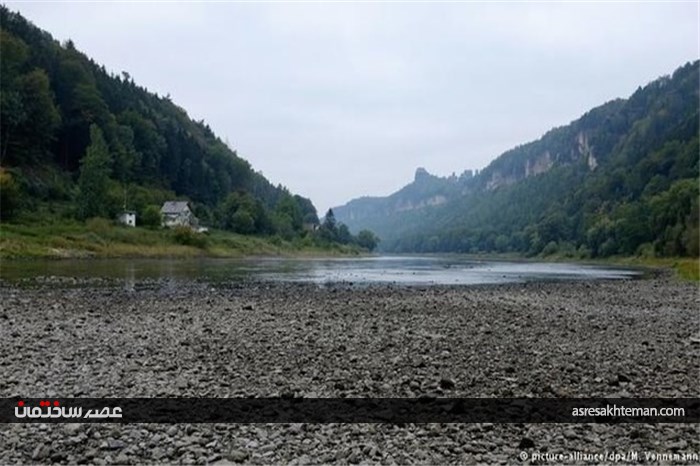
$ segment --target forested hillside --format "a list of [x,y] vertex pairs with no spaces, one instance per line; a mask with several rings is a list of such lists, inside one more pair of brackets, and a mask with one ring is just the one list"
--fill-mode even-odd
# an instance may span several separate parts
[[505,152],[474,177],[441,178],[443,185],[455,184],[439,205],[426,204],[417,209],[385,211],[380,203],[363,206],[363,216],[352,215],[353,202],[335,209],[337,217],[354,228],[372,228],[382,239],[383,249],[390,251],[436,252],[514,252],[534,255],[555,253],[583,257],[641,254],[665,256],[698,255],[698,189],[699,183],[698,110],[699,62],[693,62],[637,90],[629,99],[618,99],[594,109],[570,124],[550,131],[540,139]]
[[310,201],[272,184],[220,140],[203,121],[195,122],[167,96],[160,96],[138,86],[125,71],[120,75],[112,74],[76,49],[70,41],[62,45],[17,14],[0,5],[0,83],[1,141],[0,150],[1,214],[3,222],[36,222],[54,218],[85,219],[92,217],[112,218],[125,207],[138,212],[137,221],[152,219],[152,209],[171,199],[188,199],[203,224],[245,234],[276,234],[288,238],[304,234],[309,225],[318,224],[316,210]]

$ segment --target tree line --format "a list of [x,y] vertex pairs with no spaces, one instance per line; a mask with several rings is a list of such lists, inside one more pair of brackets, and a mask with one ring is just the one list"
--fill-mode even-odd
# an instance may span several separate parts
[[18,14],[0,5],[0,52],[2,56],[0,63],[0,132],[2,136],[0,147],[0,219],[18,221],[36,214],[82,219],[97,217],[113,218],[124,208],[137,211],[139,224],[155,223],[157,208],[166,200],[187,199],[203,224],[243,234],[278,235],[287,239],[306,235],[319,229],[317,211],[309,199],[291,193],[281,185],[273,185],[215,135],[204,121],[194,121],[167,96],[158,96],[137,85],[128,73],[112,74],[77,50],[71,41],[61,44]]
[[[594,109],[572,124],[552,130],[539,140],[508,151],[463,185],[464,194],[439,207],[387,218],[387,227],[375,231],[393,230],[398,233],[382,242],[383,249],[395,252],[455,252],[478,253],[491,252],[542,255],[556,254],[574,257],[603,257],[615,255],[684,256],[699,257],[699,189],[700,183],[698,129],[700,124],[698,102],[700,61],[683,65],[672,74],[639,88],[628,100],[618,99]],[[527,169],[539,158],[545,158],[553,164],[547,172],[526,177]],[[489,181],[510,179],[517,181],[489,187]]]

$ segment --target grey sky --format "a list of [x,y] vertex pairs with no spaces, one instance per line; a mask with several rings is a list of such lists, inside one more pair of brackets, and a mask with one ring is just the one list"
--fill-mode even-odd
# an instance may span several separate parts
[[270,179],[312,199],[320,212],[361,195],[387,195],[410,181],[417,166],[442,175],[485,166],[502,151],[537,138],[552,127],[566,124],[591,108],[617,97],[626,97],[638,87],[699,56],[699,3],[680,3],[256,3],[6,3],[61,41],[71,38],[78,48],[113,72],[128,71],[137,83],[172,99],[197,120],[204,119],[216,133]]

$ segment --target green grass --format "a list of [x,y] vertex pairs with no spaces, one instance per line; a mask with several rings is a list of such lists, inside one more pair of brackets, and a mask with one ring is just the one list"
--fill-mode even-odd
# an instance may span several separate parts
[[680,276],[685,279],[700,282],[700,261],[691,259],[685,260],[680,260],[673,265],[679,275]]
[[653,269],[672,269],[679,278],[686,280],[700,282],[700,258],[686,257],[654,257],[650,255],[624,256],[614,256],[602,258],[592,258],[579,254],[571,250],[568,254],[557,253],[544,256],[535,256],[530,259],[555,262],[568,262],[610,265],[615,265],[646,268]]
[[639,267],[651,269],[664,269],[673,270],[677,277],[686,280],[700,282],[700,258],[684,257],[655,257],[633,256],[615,256],[604,258],[591,258],[576,256],[555,254],[546,256],[531,256],[527,257],[516,253],[486,253],[469,255],[475,259],[492,260],[519,260],[543,262],[560,262],[605,265],[611,266],[616,265],[628,267]]
[[700,259],[684,257],[682,258],[675,257],[665,258],[653,257],[655,258],[645,257],[629,257],[627,258],[616,258],[610,259],[610,262],[625,265],[630,265],[655,268],[673,269],[677,276],[685,280],[700,282]]
[[[178,237],[175,231],[166,229],[131,228],[115,224],[103,219],[94,219],[84,223],[70,220],[54,219],[42,224],[38,221],[23,224],[5,223],[0,224],[0,258],[28,258],[151,257],[194,257],[199,256],[220,257],[271,256],[337,256],[358,255],[363,252],[357,247],[338,245],[319,246],[309,238],[298,238],[288,241],[278,237],[245,236],[219,230],[214,230],[194,238],[193,244],[182,244],[187,238]],[[550,256],[533,260],[588,262],[616,265],[672,269],[682,279],[700,282],[700,259],[689,258],[615,257],[595,260]],[[513,259],[521,256],[505,255],[486,255],[485,258]]]
[[113,224],[107,220],[95,219],[84,223],[73,221],[59,221],[47,224],[0,224],[0,258],[55,258],[124,257],[192,257],[199,256],[222,257],[265,256],[319,256],[360,254],[361,250],[355,247],[336,245],[324,247],[316,245],[308,238],[289,241],[276,237],[265,237],[245,236],[217,230],[205,234],[179,235],[174,230],[162,229],[132,228]]
[[541,260],[569,262],[577,262],[608,265],[614,265],[640,267],[654,269],[669,269],[674,271],[676,275],[682,279],[691,281],[700,282],[700,258],[684,257],[659,257],[637,256],[616,256],[592,259],[588,258],[577,258],[558,256],[554,255],[543,258]]

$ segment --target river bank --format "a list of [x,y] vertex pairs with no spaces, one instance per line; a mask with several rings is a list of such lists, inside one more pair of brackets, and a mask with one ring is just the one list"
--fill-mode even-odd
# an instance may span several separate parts
[[[320,245],[309,239],[299,238],[289,241],[276,237],[241,235],[223,231],[213,230],[205,235],[194,234],[179,238],[172,230],[157,230],[110,225],[102,222],[95,225],[87,225],[80,223],[63,223],[49,226],[0,224],[0,260],[93,259],[135,258],[147,259],[240,258],[263,257],[314,258],[367,256],[368,252],[354,245],[326,244]],[[640,268],[652,271],[671,270],[684,280],[700,282],[700,261],[696,258],[615,257],[594,260],[571,257],[555,256],[526,258],[511,254],[484,254],[480,255],[456,255],[462,258],[471,258],[475,260],[498,260],[532,262],[554,262]]]
[[[385,285],[360,286],[246,282],[215,286],[199,281],[145,280],[130,284],[82,281],[82,286],[66,288],[50,281],[19,287],[5,283],[2,287],[0,390],[2,396],[42,397],[154,397],[158,396],[233,397],[294,395],[308,397],[416,397],[421,395],[466,397],[699,397],[696,375],[700,367],[697,285],[664,275],[640,280],[516,284],[468,287],[450,286],[408,287]],[[148,425],[10,425],[0,430],[0,463],[36,462],[197,463],[213,462],[280,463],[447,463],[516,462],[521,451],[582,452],[616,451],[693,452],[700,450],[698,425],[567,425],[365,425]]]
[[359,255],[364,252],[361,248],[351,245],[332,244],[320,245],[308,237],[286,240],[278,236],[264,236],[242,235],[220,230],[212,230],[204,234],[186,230],[154,229],[137,227],[133,228],[110,224],[107,220],[90,223],[70,222],[45,225],[0,224],[0,259],[83,259],[106,258],[180,258],[209,257],[232,258],[256,256],[287,256],[291,257]]

